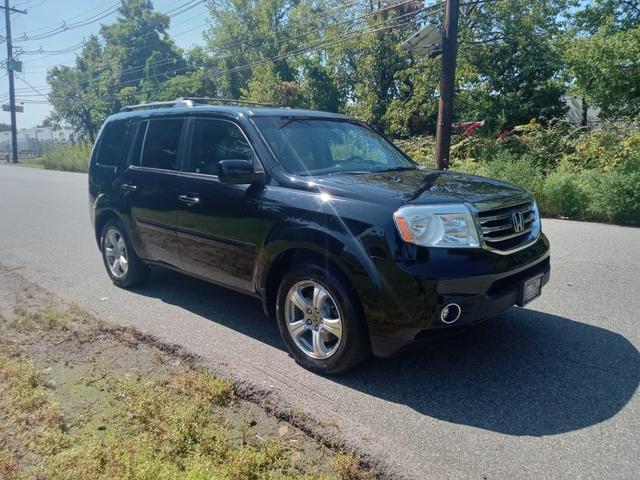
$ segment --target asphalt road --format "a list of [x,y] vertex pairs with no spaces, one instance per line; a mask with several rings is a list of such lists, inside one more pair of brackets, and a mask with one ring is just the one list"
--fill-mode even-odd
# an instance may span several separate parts
[[62,297],[77,302],[109,320],[133,326],[203,357],[206,363],[267,394],[268,398],[309,414],[397,472],[409,478],[637,478],[640,467],[640,403],[637,389],[640,378],[640,229],[553,220],[544,220],[544,228],[552,243],[552,279],[542,297],[525,310],[515,308],[499,318],[458,337],[442,340],[424,350],[391,360],[373,360],[359,370],[338,378],[324,378],[301,369],[289,358],[278,335],[276,325],[264,316],[257,300],[174,273],[156,270],[147,286],[133,292],[118,289],[111,284],[102,265],[89,222],[86,175],[0,165],[0,262]]

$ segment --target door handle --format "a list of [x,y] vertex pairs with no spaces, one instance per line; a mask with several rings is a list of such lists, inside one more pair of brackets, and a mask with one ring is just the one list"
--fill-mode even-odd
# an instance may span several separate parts
[[179,200],[185,203],[189,206],[192,206],[200,204],[201,200],[198,196],[195,196],[182,194],[178,196]]
[[137,190],[137,186],[136,185],[126,184],[122,184],[121,187],[123,190],[130,191],[135,191]]

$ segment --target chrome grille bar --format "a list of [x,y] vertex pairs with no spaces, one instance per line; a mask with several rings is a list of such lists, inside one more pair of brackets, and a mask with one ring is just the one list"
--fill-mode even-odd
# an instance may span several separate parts
[[[478,220],[484,243],[488,249],[502,253],[508,253],[522,248],[532,241],[532,234],[534,227],[534,222],[537,220],[535,210],[532,202],[527,202],[506,207],[500,207],[489,210],[478,212]],[[514,213],[516,217],[522,215],[521,221],[516,225],[514,218]],[[518,231],[520,227],[522,230]]]

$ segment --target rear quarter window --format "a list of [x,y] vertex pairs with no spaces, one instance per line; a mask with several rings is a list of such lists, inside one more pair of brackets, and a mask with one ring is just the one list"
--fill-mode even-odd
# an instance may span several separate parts
[[122,167],[126,164],[130,148],[136,131],[137,123],[137,119],[113,121],[106,125],[100,139],[95,160],[98,165]]
[[143,167],[175,171],[179,169],[178,160],[179,147],[181,135],[185,119],[177,118],[170,119],[164,119],[150,120],[146,130],[140,164]]

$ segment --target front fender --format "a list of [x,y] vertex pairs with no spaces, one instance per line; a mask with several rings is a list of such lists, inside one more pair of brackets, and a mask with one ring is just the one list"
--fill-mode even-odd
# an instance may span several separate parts
[[[263,206],[266,212],[272,209],[277,210],[272,217],[276,220],[260,251],[256,268],[256,286],[258,291],[264,293],[275,287],[268,284],[271,268],[289,252],[298,251],[314,253],[328,260],[341,270],[357,293],[369,324],[381,313],[375,307],[384,288],[384,279],[376,265],[377,259],[391,256],[387,240],[387,232],[375,225],[377,219],[368,217],[382,214],[370,205],[357,205],[358,201],[335,199],[330,203],[309,192],[295,192],[287,191],[287,204],[271,192]],[[295,203],[290,196],[296,196]]]

